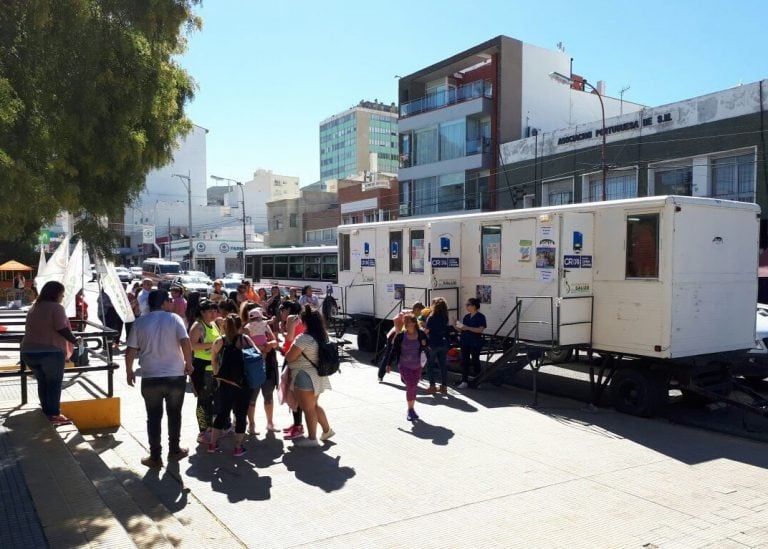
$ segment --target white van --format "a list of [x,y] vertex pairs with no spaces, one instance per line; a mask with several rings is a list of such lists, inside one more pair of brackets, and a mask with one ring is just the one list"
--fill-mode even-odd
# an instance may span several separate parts
[[181,267],[178,262],[165,260],[160,258],[150,258],[142,261],[142,274],[143,278],[151,279],[154,285],[161,289],[169,289],[174,278],[178,276],[181,272]]

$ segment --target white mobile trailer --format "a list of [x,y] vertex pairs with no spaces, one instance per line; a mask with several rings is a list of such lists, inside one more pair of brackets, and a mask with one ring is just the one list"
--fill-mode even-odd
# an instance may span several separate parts
[[[362,321],[361,332],[368,347],[375,337],[371,331],[375,321],[390,319],[399,311],[399,304],[441,296],[447,299],[453,320],[464,315],[464,301],[470,297],[480,297],[489,324],[486,333],[494,333],[520,299],[520,340],[551,343],[555,346],[575,346],[613,354],[660,359],[684,359],[748,349],[754,346],[759,207],[753,204],[703,198],[663,196],[597,203],[403,220],[339,226],[339,286],[345,289],[344,310]],[[502,326],[500,336],[510,326]]]

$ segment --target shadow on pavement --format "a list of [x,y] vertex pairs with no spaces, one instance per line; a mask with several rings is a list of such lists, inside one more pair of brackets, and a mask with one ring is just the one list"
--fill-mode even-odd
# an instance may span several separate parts
[[448,445],[449,441],[454,437],[454,431],[442,426],[432,425],[420,419],[412,423],[412,428],[408,430],[398,427],[399,431],[410,434],[420,439],[429,440],[434,444],[443,446]]
[[257,456],[259,450],[253,443],[248,447],[248,451],[243,457],[233,457],[229,450],[213,454],[208,454],[201,445],[196,454],[190,454],[188,461],[189,467],[185,470],[185,474],[205,482],[209,482],[213,491],[226,494],[230,502],[237,502],[245,500],[258,501],[271,499],[272,478],[268,476],[260,476],[253,461]]
[[283,456],[283,463],[288,471],[294,472],[297,479],[306,484],[318,487],[327,493],[342,489],[348,480],[356,475],[355,468],[340,465],[341,456],[331,457],[318,448],[301,448],[293,447]]

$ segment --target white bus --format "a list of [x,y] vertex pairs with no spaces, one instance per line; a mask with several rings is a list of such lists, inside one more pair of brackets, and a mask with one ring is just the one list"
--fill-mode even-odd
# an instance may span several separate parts
[[246,264],[245,277],[251,279],[255,287],[266,287],[276,285],[282,287],[296,287],[300,288],[306,285],[311,285],[315,294],[322,300],[329,291],[338,298],[338,246],[317,246],[315,247],[278,248],[251,249],[245,252]]

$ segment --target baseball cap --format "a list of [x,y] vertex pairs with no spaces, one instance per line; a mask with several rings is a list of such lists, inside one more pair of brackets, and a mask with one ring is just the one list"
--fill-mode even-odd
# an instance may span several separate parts
[[263,318],[263,314],[260,308],[255,308],[251,310],[250,310],[248,314],[248,318],[254,320],[262,320]]

